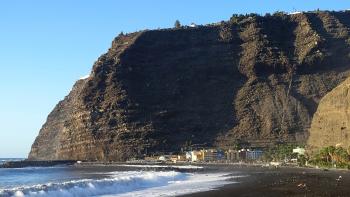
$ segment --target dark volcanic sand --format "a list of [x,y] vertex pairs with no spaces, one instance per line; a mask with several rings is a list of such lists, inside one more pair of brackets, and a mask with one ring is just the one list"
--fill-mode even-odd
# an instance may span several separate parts
[[[317,197],[330,196],[350,196],[350,171],[333,170],[327,171],[319,169],[291,168],[282,168],[252,167],[224,166],[218,167],[218,171],[232,172],[236,175],[247,175],[249,176],[235,179],[238,183],[227,185],[216,190],[186,195],[186,197],[218,197],[235,196],[233,197],[242,196],[256,197],[267,196],[313,196]],[[341,181],[335,180],[340,176],[342,176]]]

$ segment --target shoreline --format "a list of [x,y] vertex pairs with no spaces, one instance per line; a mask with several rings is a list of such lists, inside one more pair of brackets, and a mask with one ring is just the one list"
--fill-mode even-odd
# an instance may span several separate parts
[[0,168],[16,168],[35,167],[50,167],[60,165],[73,165],[77,162],[73,160],[62,160],[44,161],[36,161],[26,160],[22,160],[20,161],[8,161],[0,165]]
[[[219,197],[234,196],[303,196],[347,196],[350,192],[350,171],[342,169],[321,169],[305,167],[288,166],[274,167],[267,167],[262,164],[240,163],[183,163],[179,164],[169,163],[158,164],[158,167],[153,167],[151,163],[144,164],[125,162],[114,162],[110,163],[102,162],[75,163],[68,166],[85,168],[87,169],[96,167],[101,168],[105,167],[108,169],[121,169],[130,170],[130,168],[135,168],[139,170],[147,169],[153,171],[163,171],[172,170],[181,172],[205,174],[216,173],[221,173],[223,177],[228,176],[228,182],[220,186],[215,187],[208,191],[199,191],[194,193],[180,194],[177,196],[186,197],[206,197],[215,196]],[[52,164],[52,161],[39,161],[42,162]],[[34,161],[24,161],[31,164]],[[67,161],[59,161],[62,163]]]
[[283,165],[275,166],[268,163],[264,163],[236,162],[226,162],[228,163],[222,162],[223,163],[217,162],[218,163],[212,162],[180,162],[176,163],[170,162],[102,162],[104,161],[98,162],[81,161],[71,160],[29,160],[25,159],[20,161],[10,161],[0,164],[0,168],[13,168],[36,167],[46,167],[58,165],[77,166],[109,166],[111,167],[116,166],[120,166],[124,165],[126,166],[131,165],[140,166],[140,167],[149,165],[174,166],[203,166],[201,167],[210,166],[215,167],[215,166],[219,167],[226,166],[247,167],[251,167],[274,168],[283,168],[304,169],[310,169],[330,171],[345,171],[350,172],[350,170],[345,168],[330,168],[311,166]]
[[[179,164],[161,164],[169,167],[167,169],[172,166],[182,166],[187,165],[202,166],[204,169],[198,169],[186,170],[186,172],[211,173],[220,172],[229,174],[236,177],[231,179],[232,183],[226,184],[207,191],[178,195],[181,197],[209,197],[214,196],[218,197],[243,196],[247,197],[264,196],[270,197],[271,196],[317,196],[321,197],[336,196],[349,196],[350,190],[348,186],[350,183],[350,171],[346,169],[326,169],[310,167],[285,166],[275,167],[270,166],[268,167],[262,164],[240,163],[231,163],[227,164],[223,163],[183,163]],[[126,164],[131,165],[130,163],[107,164],[107,166],[118,166]],[[341,180],[337,180],[340,176]]]

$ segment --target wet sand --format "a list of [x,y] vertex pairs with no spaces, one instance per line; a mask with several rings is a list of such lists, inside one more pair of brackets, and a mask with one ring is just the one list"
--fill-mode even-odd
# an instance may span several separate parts
[[[248,176],[234,179],[237,183],[227,185],[212,191],[184,195],[184,197],[209,197],[216,196],[214,197],[239,196],[250,197],[255,196],[259,197],[264,196],[315,196],[319,197],[330,196],[350,196],[350,171],[342,170],[332,170],[326,171],[319,169],[295,168],[282,168],[252,167],[226,166],[222,166],[217,169],[219,171],[231,172],[235,175],[246,175]],[[343,177],[338,181],[339,176]]]

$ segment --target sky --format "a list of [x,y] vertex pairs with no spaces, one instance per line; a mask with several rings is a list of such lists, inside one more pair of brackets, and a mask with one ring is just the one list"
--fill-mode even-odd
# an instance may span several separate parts
[[146,1],[136,0],[59,0],[55,1],[39,0],[26,1],[12,0],[0,0],[0,158],[17,157],[26,158],[32,144],[47,116],[57,103],[67,95],[75,81],[89,73],[95,60],[109,48],[114,37],[121,32],[131,32],[146,29],[165,28],[172,27],[177,19],[183,24],[193,23],[202,24],[228,20],[233,13],[255,13],[264,14],[268,12],[283,11],[289,12],[315,10],[342,10],[350,8],[350,1],[346,0],[290,0],[214,0],[150,0]]

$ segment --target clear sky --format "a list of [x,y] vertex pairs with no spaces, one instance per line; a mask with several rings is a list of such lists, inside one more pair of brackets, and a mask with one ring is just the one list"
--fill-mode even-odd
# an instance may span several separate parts
[[113,38],[122,31],[129,32],[145,29],[172,27],[175,20],[179,19],[182,24],[189,24],[193,22],[200,24],[204,24],[228,19],[234,13],[248,13],[253,12],[263,14],[267,12],[282,11],[291,12],[297,10],[314,10],[318,8],[330,10],[342,10],[350,8],[350,0],[289,0],[191,0],[142,0],[59,0],[55,1],[39,0],[26,1],[12,0],[0,0],[0,7],[0,103],[0,157],[26,157],[34,140],[46,118],[57,102],[66,96],[76,80],[89,73],[93,63],[98,57],[108,49]]

